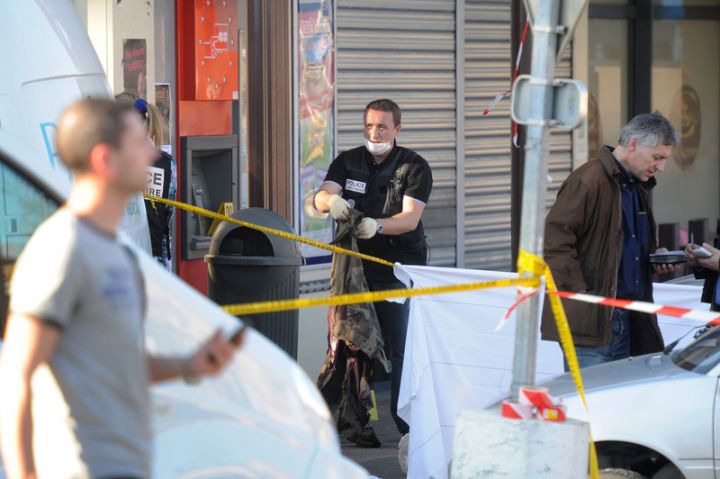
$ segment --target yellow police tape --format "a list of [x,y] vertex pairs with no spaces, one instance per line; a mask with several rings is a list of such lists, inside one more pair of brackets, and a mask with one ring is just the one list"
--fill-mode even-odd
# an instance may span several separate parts
[[[571,331],[567,319],[561,299],[556,294],[548,294],[556,324],[561,345],[567,361],[569,369],[585,411],[589,414],[584,388]],[[518,272],[520,276],[527,275],[533,278],[545,277],[546,290],[551,293],[558,291],[549,267],[543,259],[520,248],[518,260]],[[596,449],[591,434],[590,443],[590,473],[592,479],[597,479],[599,475],[599,467]]]
[[[540,284],[540,278],[544,276],[547,291],[552,293],[558,291],[549,267],[541,257],[520,249],[518,260],[518,271],[520,278],[485,282],[410,289],[399,289],[332,296],[321,298],[307,298],[287,300],[281,300],[224,306],[225,310],[232,315],[239,316],[285,311],[312,307],[345,305],[384,301],[390,299],[395,299],[473,291],[485,289],[515,286],[538,288]],[[394,267],[392,263],[385,260],[324,243],[280,230],[257,225],[208,210],[176,201],[153,196],[145,195],[150,202],[158,202],[220,221],[225,221],[332,252],[356,257],[360,259]],[[571,332],[560,296],[549,294],[549,299],[555,319],[561,345],[567,361],[569,369],[584,408],[588,412],[583,383]],[[599,479],[599,467],[595,444],[590,438],[590,474],[592,479]]]
[[225,310],[232,315],[239,316],[268,313],[323,306],[336,306],[384,301],[390,299],[395,299],[464,292],[495,288],[518,286],[536,288],[540,287],[540,280],[536,278],[517,278],[484,282],[409,289],[397,289],[349,294],[317,298],[306,298],[286,300],[280,300],[224,306]]
[[265,227],[227,216],[202,208],[177,201],[149,195],[143,195],[152,203],[157,202],[175,207],[191,213],[200,215],[220,221],[224,221],[235,224],[293,241],[335,253],[356,257],[360,259],[381,264],[390,267],[394,267],[393,263],[379,258],[349,250],[315,240],[295,234],[273,228]]

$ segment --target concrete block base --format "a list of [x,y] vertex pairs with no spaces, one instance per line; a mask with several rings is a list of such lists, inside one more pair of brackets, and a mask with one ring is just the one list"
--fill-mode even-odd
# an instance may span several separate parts
[[522,420],[502,418],[498,409],[486,410],[469,410],[461,412],[456,421],[451,479],[489,478],[578,479],[588,478],[589,428],[587,423],[574,420],[563,422],[548,422],[536,419]]

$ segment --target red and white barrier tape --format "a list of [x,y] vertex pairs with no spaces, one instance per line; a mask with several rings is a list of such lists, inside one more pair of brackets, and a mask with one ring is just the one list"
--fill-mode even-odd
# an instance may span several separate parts
[[505,313],[503,317],[495,328],[495,332],[498,332],[502,328],[513,312],[519,305],[521,303],[538,293],[538,289],[526,288],[518,288],[518,296],[514,303],[511,306]]
[[[546,294],[554,294],[563,298],[578,301],[594,304],[619,308],[651,314],[663,315],[694,320],[713,326],[720,326],[720,313],[711,311],[676,307],[672,306],[658,305],[653,303],[638,301],[619,299],[581,293],[576,293],[559,291],[554,293],[546,292]],[[517,307],[521,303],[538,292],[534,289],[518,288],[518,298],[505,313],[495,329],[497,333],[507,322],[512,313]]]
[[[513,74],[512,83],[514,83],[519,73],[520,64],[522,56],[529,25],[529,20],[526,19],[522,34],[517,57],[515,67]],[[512,142],[515,148],[519,148],[518,139],[519,125],[513,121],[513,131]]]
[[635,311],[652,314],[664,315],[681,318],[696,320],[714,326],[720,325],[720,314],[716,312],[669,306],[659,305],[653,303],[638,301],[611,298],[581,293],[575,293],[559,291],[547,294],[555,294],[563,298],[589,303],[620,308]]
[[511,93],[511,90],[506,90],[506,91],[498,94],[486,107],[483,111],[482,115],[487,116],[495,107],[499,102]]
[[533,418],[535,413],[534,406],[522,404],[518,402],[506,400],[501,403],[501,416],[505,418],[527,420]]
[[513,82],[517,77],[519,72],[521,60],[529,26],[529,20],[526,19],[522,34],[517,56],[514,70],[513,75]]
[[525,420],[535,418],[547,421],[562,422],[566,420],[567,414],[567,407],[563,405],[561,400],[557,400],[551,396],[547,388],[540,386],[523,386],[518,389],[518,402],[507,400],[503,402],[501,408],[501,416],[510,419],[521,419]]
[[[514,83],[519,73],[520,65],[523,53],[524,46],[529,28],[529,21],[526,20],[518,49],[518,53],[516,57],[516,60],[513,71],[511,85]],[[498,94],[488,105],[483,111],[482,115],[487,116],[496,106],[500,101],[511,94],[512,90],[510,89]],[[518,125],[513,122],[513,143],[517,148]]]
[[555,406],[558,402],[556,399],[551,396],[549,391],[546,387],[540,386],[524,386],[519,388],[518,395],[518,399],[521,404],[529,405],[538,408],[546,408]]

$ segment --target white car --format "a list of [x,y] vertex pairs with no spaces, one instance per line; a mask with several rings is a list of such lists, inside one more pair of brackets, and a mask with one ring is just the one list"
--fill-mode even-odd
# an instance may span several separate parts
[[[611,469],[607,477],[633,479],[714,479],[720,476],[720,410],[718,382],[720,371],[720,328],[715,328],[701,334],[686,347],[670,351],[622,360],[583,369],[582,375],[588,402],[590,424],[598,452],[601,469]],[[583,420],[587,419],[571,378],[567,374],[541,385],[548,387],[553,396],[561,397],[568,407],[568,415]]]

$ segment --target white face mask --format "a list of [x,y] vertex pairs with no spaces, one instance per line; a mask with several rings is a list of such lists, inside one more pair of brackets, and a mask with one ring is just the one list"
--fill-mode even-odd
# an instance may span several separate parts
[[392,147],[392,143],[374,143],[370,140],[366,140],[366,147],[369,152],[373,155],[378,156],[382,155],[388,152]]

